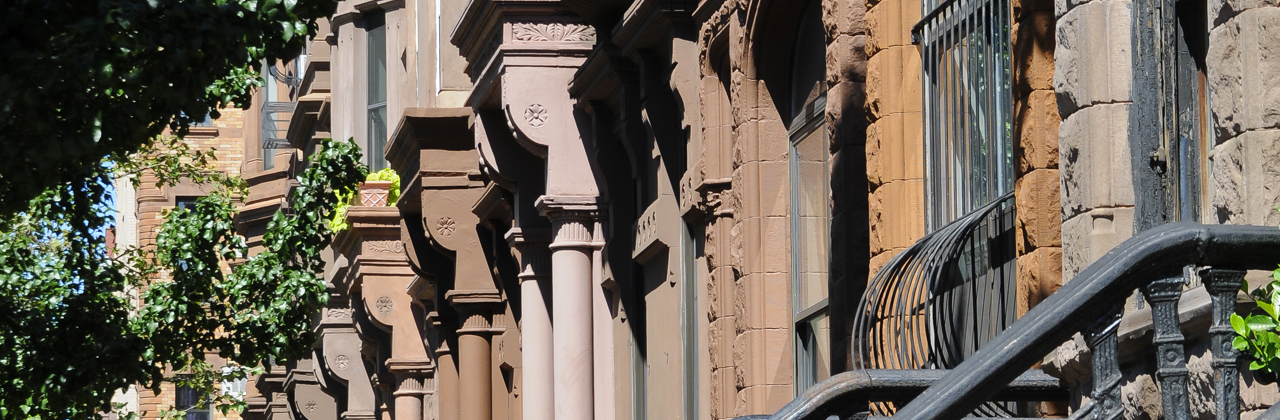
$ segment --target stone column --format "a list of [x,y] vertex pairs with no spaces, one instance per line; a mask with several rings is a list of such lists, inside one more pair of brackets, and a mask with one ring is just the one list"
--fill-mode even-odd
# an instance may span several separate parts
[[392,394],[394,399],[394,420],[420,420],[424,419],[423,406],[424,389],[423,384],[425,378],[434,373],[434,368],[429,362],[409,363],[393,361],[388,362],[388,367],[395,377],[398,385]]
[[594,413],[593,305],[592,256],[595,247],[593,234],[596,216],[595,197],[553,196],[542,196],[536,206],[552,223],[553,238],[549,248],[551,252],[553,286],[552,290],[554,330],[553,329],[555,416],[557,420],[593,419]]
[[459,420],[460,416],[458,384],[459,380],[455,354],[445,341],[437,351],[439,372],[436,396],[438,404],[438,420]]
[[492,420],[492,380],[490,336],[492,332],[491,324],[494,311],[501,305],[501,296],[497,290],[451,290],[445,296],[453,307],[459,312],[462,326],[457,330],[458,338],[458,389],[460,393],[459,420]]
[[508,235],[508,240],[519,253],[521,271],[519,275],[521,287],[521,305],[522,315],[520,324],[522,355],[522,411],[524,420],[551,420],[555,418],[554,386],[553,331],[550,312],[551,272],[551,263],[548,245],[545,240],[546,232],[533,232],[514,227]]

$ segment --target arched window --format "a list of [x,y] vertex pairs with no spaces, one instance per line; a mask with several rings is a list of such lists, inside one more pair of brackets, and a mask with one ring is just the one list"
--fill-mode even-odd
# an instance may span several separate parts
[[829,200],[828,140],[824,114],[826,99],[825,67],[826,43],[819,2],[812,0],[805,5],[798,28],[792,59],[790,91],[789,159],[791,186],[791,222],[793,328],[795,332],[796,366],[796,387],[797,393],[830,375],[830,360],[828,300]]

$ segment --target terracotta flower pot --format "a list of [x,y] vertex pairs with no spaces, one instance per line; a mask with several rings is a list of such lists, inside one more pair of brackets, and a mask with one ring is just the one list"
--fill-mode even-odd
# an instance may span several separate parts
[[360,197],[360,205],[365,206],[388,206],[389,191],[393,181],[365,181],[359,185]]

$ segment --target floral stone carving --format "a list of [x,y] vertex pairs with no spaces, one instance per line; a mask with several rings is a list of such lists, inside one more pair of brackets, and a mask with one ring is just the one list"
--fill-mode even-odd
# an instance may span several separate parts
[[584,24],[517,22],[512,25],[512,36],[514,40],[525,42],[549,42],[556,41],[579,42],[591,42],[596,40],[596,33],[594,27]]
[[544,125],[549,117],[547,109],[542,104],[532,104],[524,111],[524,117],[529,124],[534,127],[540,127]]

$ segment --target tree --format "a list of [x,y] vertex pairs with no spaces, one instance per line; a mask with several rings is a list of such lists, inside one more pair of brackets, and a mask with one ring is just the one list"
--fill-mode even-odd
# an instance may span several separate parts
[[[190,124],[227,106],[248,107],[264,61],[294,56],[317,30],[316,20],[333,14],[334,0],[8,0],[0,24],[0,140],[6,157],[0,160],[0,315],[0,418],[83,418],[106,409],[113,391],[135,382],[158,384],[166,367],[200,370],[204,351],[214,351],[244,366],[254,366],[267,358],[296,359],[311,343],[306,319],[325,302],[323,284],[318,278],[318,253],[331,238],[321,218],[331,210],[339,194],[364,178],[358,148],[348,142],[328,142],[303,177],[294,198],[295,214],[276,214],[265,237],[267,252],[246,260],[243,239],[235,235],[232,222],[236,181],[212,175],[200,167],[209,158],[158,136],[168,129],[181,137]],[[224,189],[199,201],[194,209],[169,213],[154,252],[134,249],[112,257],[105,248],[103,231],[111,224],[110,183],[121,172],[152,170],[170,184],[183,176],[224,185]],[[172,280],[150,285],[137,312],[124,292],[162,271]],[[237,262],[234,272],[224,269],[228,260]]]
[[247,109],[263,60],[283,59],[297,54],[317,29],[316,19],[332,15],[337,1],[333,0],[7,0],[0,21],[0,141],[6,158],[0,160],[0,213],[8,214],[23,210],[29,201],[57,184],[84,183],[93,178],[104,157],[113,156],[120,161],[169,127],[182,136],[189,124],[232,104]]
[[[324,219],[365,175],[359,148],[353,142],[323,141],[292,194],[292,214],[276,213],[268,225],[262,253],[246,259],[244,238],[235,234],[232,197],[242,185],[234,179],[209,174],[198,166],[207,156],[185,150],[181,141],[169,140],[166,151],[154,156],[97,164],[95,181],[85,188],[53,187],[31,201],[27,210],[0,220],[0,313],[13,314],[0,319],[0,378],[0,418],[76,418],[107,410],[113,392],[135,382],[158,386],[167,368],[195,372],[206,389],[212,387],[205,352],[214,352],[242,366],[255,367],[268,359],[293,360],[305,355],[315,339],[308,320],[327,303],[320,252],[333,239]],[[155,251],[131,248],[114,257],[108,254],[102,232],[113,212],[106,206],[107,186],[117,173],[159,171],[162,183],[192,177],[222,186],[190,208],[170,212],[158,233]],[[151,281],[162,270],[169,280],[149,283],[138,311],[131,311],[126,289]],[[227,262],[236,262],[234,270],[226,269]]]

